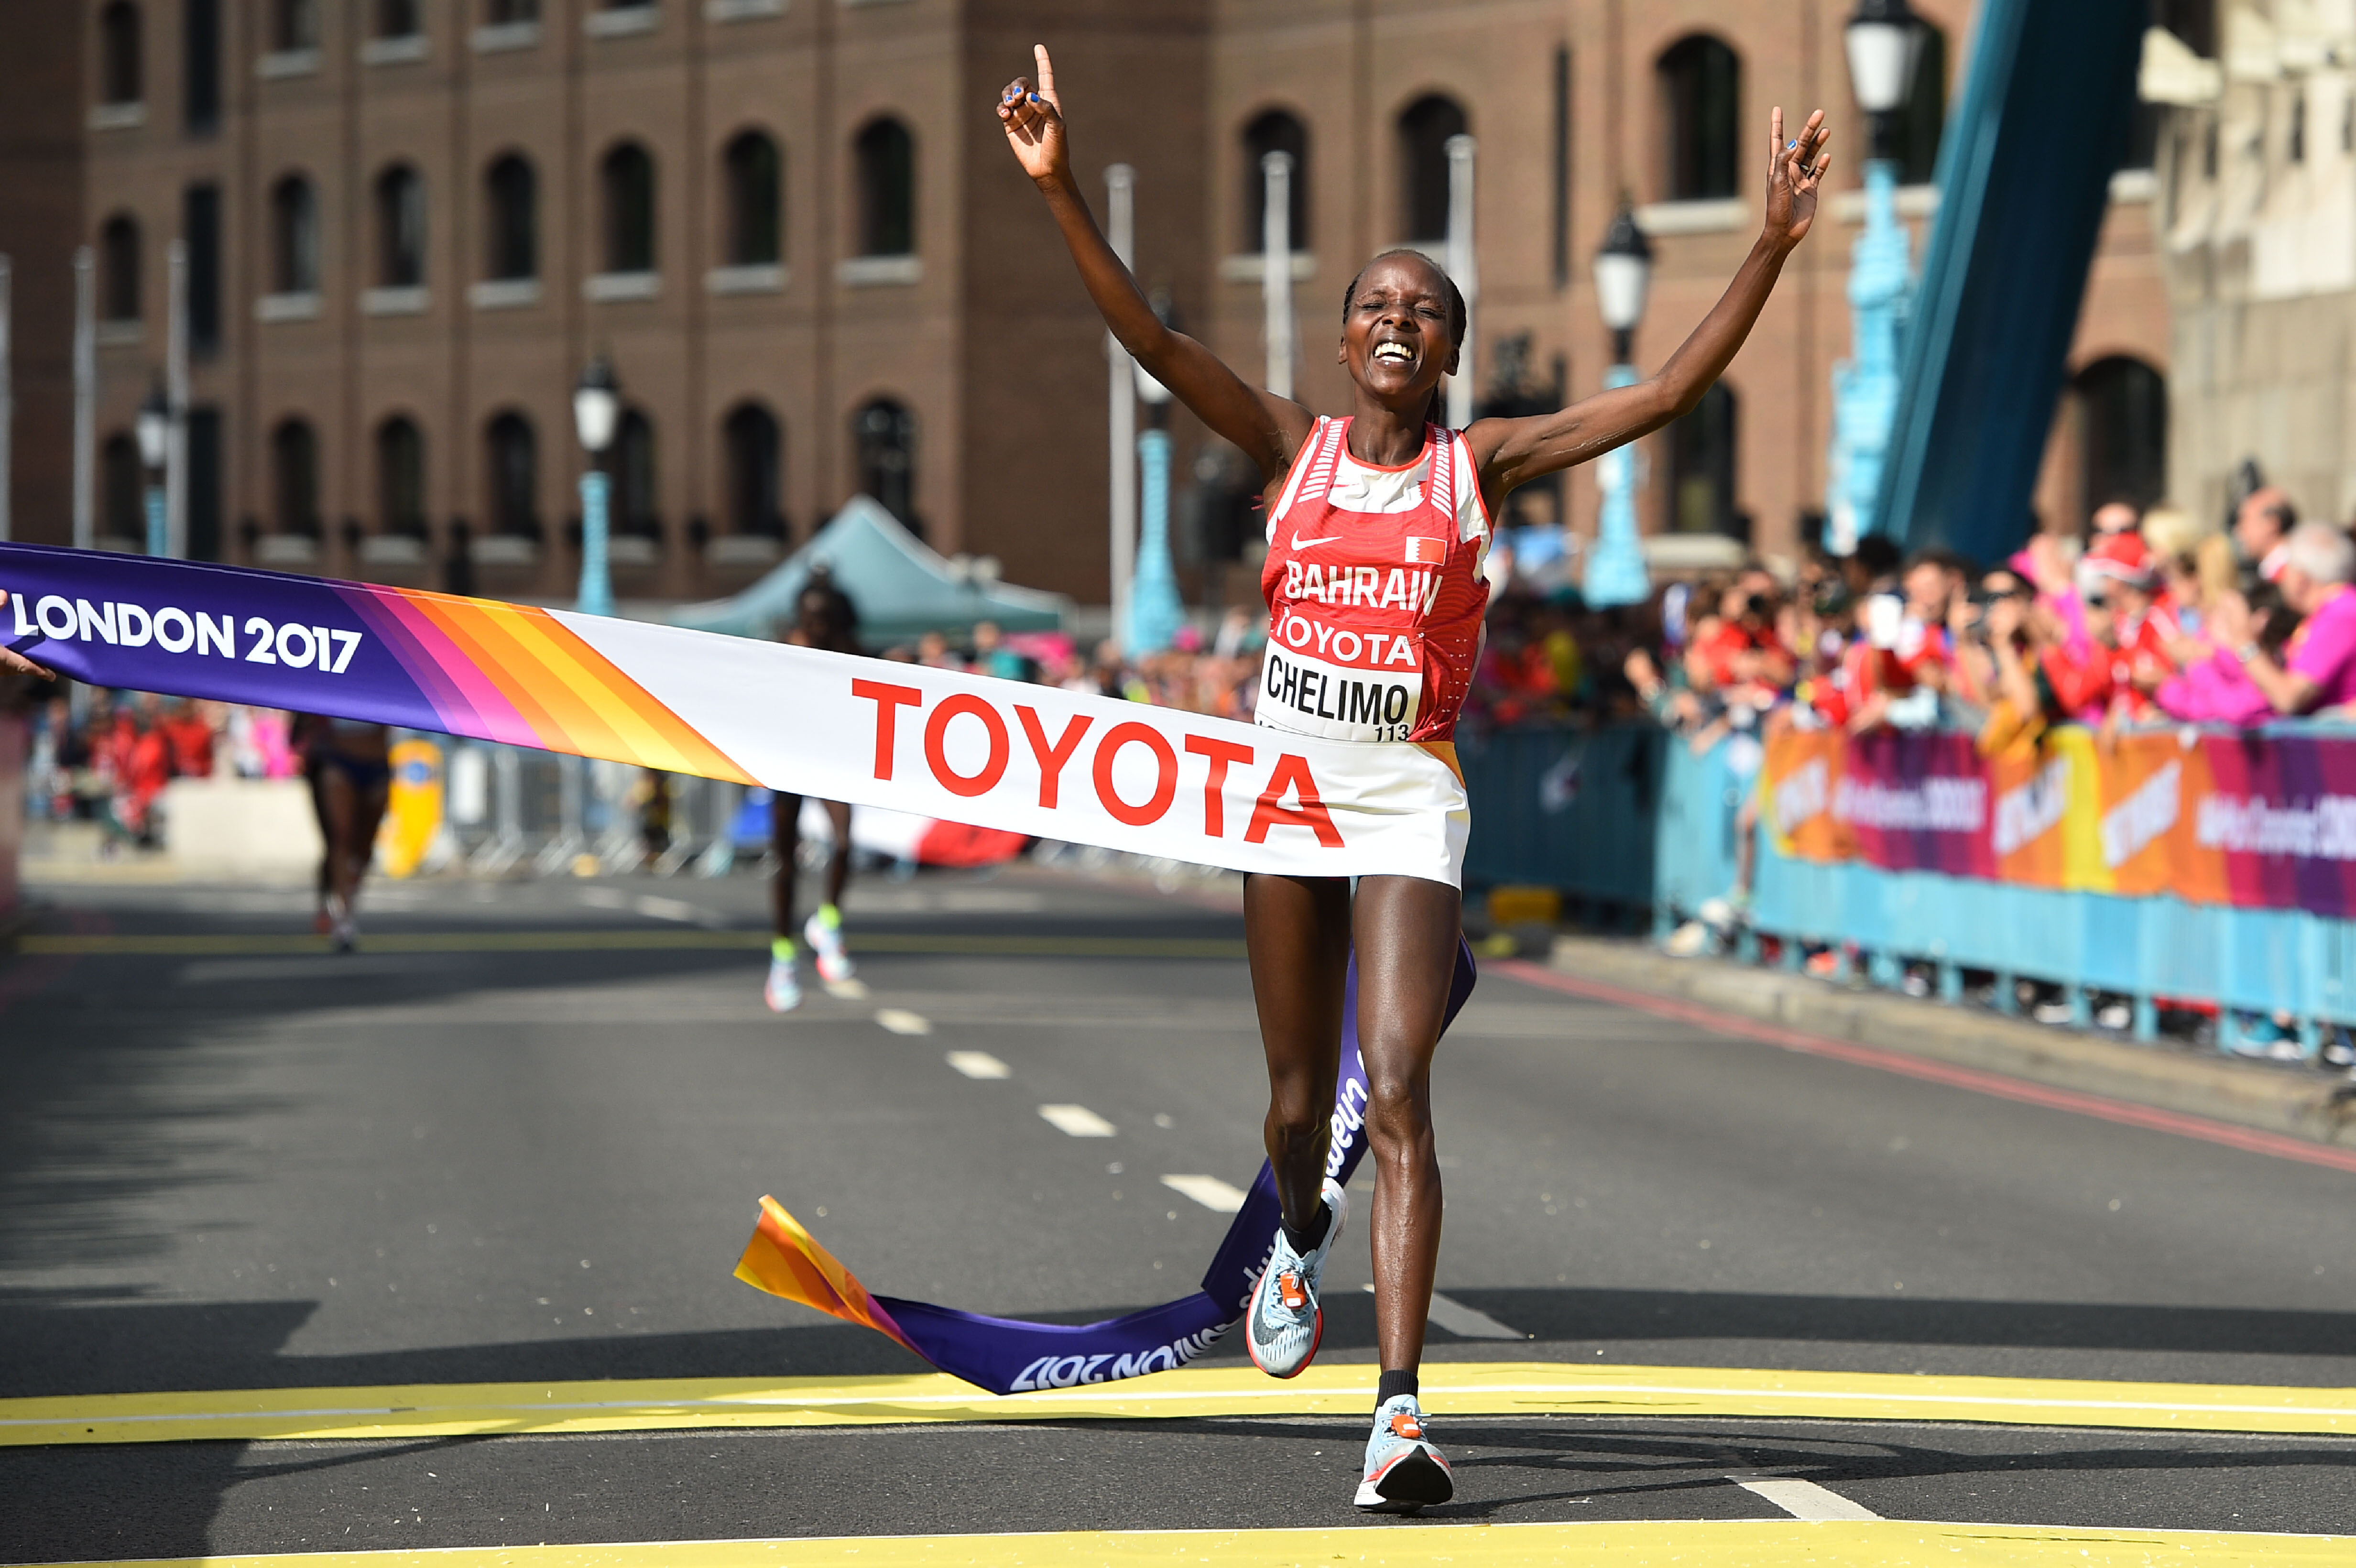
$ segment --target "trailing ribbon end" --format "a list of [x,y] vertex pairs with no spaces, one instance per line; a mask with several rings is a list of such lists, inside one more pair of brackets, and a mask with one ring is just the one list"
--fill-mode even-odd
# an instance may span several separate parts
[[883,1333],[915,1354],[924,1354],[860,1282],[772,1196],[762,1197],[762,1216],[734,1272],[736,1276],[757,1289]]

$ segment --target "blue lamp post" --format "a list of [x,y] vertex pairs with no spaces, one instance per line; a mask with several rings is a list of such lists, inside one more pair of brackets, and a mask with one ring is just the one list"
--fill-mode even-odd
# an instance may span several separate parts
[[166,471],[169,450],[170,410],[165,388],[159,380],[140,407],[134,420],[134,436],[145,471],[146,485],[144,496],[146,554],[159,558],[168,552]]
[[1137,394],[1147,409],[1151,427],[1138,436],[1141,501],[1141,535],[1131,584],[1128,624],[1130,651],[1141,654],[1162,651],[1173,644],[1185,618],[1175,575],[1170,539],[1172,439],[1165,426],[1171,392],[1141,367],[1136,367]]
[[579,483],[583,515],[582,562],[576,608],[584,614],[611,615],[615,608],[608,561],[610,479],[604,460],[616,432],[620,412],[619,385],[609,363],[601,354],[587,365],[573,394],[578,437],[591,460]]
[[[1581,593],[1590,606],[1604,608],[1643,603],[1651,592],[1634,508],[1635,449],[1626,444],[1605,454],[1595,464],[1601,498],[1596,541],[1588,557],[1581,584]],[[1603,379],[1606,390],[1633,385],[1639,379],[1633,361],[1633,333],[1644,313],[1653,251],[1624,198],[1592,266],[1600,313],[1614,337],[1614,363]]]
[[1870,122],[1869,155],[1864,165],[1865,223],[1855,246],[1847,291],[1853,315],[1853,357],[1835,366],[1833,436],[1827,471],[1827,546],[1835,554],[1850,554],[1858,539],[1886,522],[1874,514],[1900,392],[1900,348],[1914,291],[1910,234],[1897,218],[1894,200],[1901,169],[1891,151],[1897,116],[1912,87],[1922,43],[1922,28],[1904,0],[1862,0],[1844,28],[1854,96]]

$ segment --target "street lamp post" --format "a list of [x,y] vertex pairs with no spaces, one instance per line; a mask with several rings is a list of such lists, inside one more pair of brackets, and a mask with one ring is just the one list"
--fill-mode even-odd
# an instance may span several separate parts
[[[1596,541],[1587,560],[1580,591],[1590,607],[1602,608],[1642,603],[1650,596],[1650,585],[1634,512],[1635,450],[1633,443],[1620,446],[1597,460],[1597,480],[1601,497]],[[1600,315],[1613,335],[1614,362],[1603,379],[1606,390],[1634,385],[1640,377],[1633,364],[1633,336],[1646,305],[1652,250],[1624,197],[1592,265]]]
[[1475,317],[1480,293],[1474,238],[1476,142],[1470,134],[1451,136],[1445,146],[1449,175],[1449,200],[1444,245],[1445,268],[1464,303],[1468,318],[1459,353],[1459,372],[1449,379],[1446,412],[1449,427],[1461,430],[1472,422],[1477,388]]
[[573,394],[577,436],[591,460],[579,483],[583,515],[582,562],[576,608],[584,614],[611,615],[615,610],[608,561],[610,480],[604,458],[616,434],[620,412],[619,385],[609,363],[601,354],[587,365]]
[[171,409],[164,386],[159,381],[140,407],[134,421],[134,435],[147,481],[145,493],[145,549],[150,556],[166,556],[168,548],[166,499],[166,469],[170,443]]
[[1835,554],[1850,554],[1858,539],[1885,521],[1874,514],[1898,401],[1900,343],[1912,304],[1913,282],[1910,235],[1896,216],[1895,198],[1900,169],[1891,151],[1897,116],[1911,91],[1922,43],[1922,28],[1904,0],[1861,0],[1844,30],[1854,97],[1870,122],[1869,156],[1863,165],[1865,223],[1853,249],[1847,293],[1853,312],[1853,357],[1835,366],[1833,439],[1827,464],[1827,546]]
[[1141,654],[1162,651],[1174,643],[1184,618],[1170,543],[1172,438],[1165,427],[1172,393],[1140,365],[1135,375],[1137,396],[1146,408],[1150,427],[1138,436],[1141,526],[1128,617],[1128,650]]

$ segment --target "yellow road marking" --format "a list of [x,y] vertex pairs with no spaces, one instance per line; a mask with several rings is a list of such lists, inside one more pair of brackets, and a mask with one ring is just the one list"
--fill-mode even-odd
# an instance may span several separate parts
[[[1091,1419],[1149,1419],[1333,1414],[1362,1419],[1376,1381],[1373,1365],[1319,1366],[1280,1383],[1245,1366],[1183,1369],[1137,1380],[996,1397],[942,1373],[850,1378],[611,1381],[115,1394],[0,1400],[0,1446],[193,1440],[371,1439],[740,1427],[801,1427]],[[2017,1425],[2313,1435],[2356,1434],[2356,1390],[1739,1370],[1445,1362],[1426,1366],[1422,1392],[1434,1410],[1451,1415],[1806,1418],[1859,1421],[1964,1421]]]
[[1346,1563],[1409,1568],[1442,1564],[1505,1568],[1554,1564],[1740,1563],[1749,1568],[1931,1568],[2069,1563],[2080,1568],[2245,1568],[2249,1564],[2345,1568],[2356,1537],[1879,1521],[1710,1520],[1677,1522],[1454,1525],[1247,1531],[1115,1531],[720,1541],[258,1555],[155,1561],[129,1568],[937,1568],[978,1563],[1108,1565]]
[[[362,953],[406,954],[767,949],[772,938],[766,931],[584,928],[580,930],[369,933],[364,939]],[[859,952],[918,955],[1064,957],[1146,957],[1242,960],[1247,953],[1240,939],[908,933],[862,932],[856,944]],[[331,950],[328,938],[304,934],[160,933],[156,934],[32,934],[20,939],[17,950],[29,955],[170,957],[325,954]]]

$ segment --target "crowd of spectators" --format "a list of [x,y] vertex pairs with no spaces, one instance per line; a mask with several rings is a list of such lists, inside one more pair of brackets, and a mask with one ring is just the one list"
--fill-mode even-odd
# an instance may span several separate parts
[[277,710],[91,688],[76,699],[55,694],[29,712],[27,806],[33,820],[97,822],[108,829],[107,844],[153,845],[160,830],[158,805],[169,782],[180,777],[241,776],[280,779],[301,773],[301,761],[290,741],[290,716]]
[[2261,486],[2239,504],[2230,527],[2205,528],[2182,510],[2111,503],[2096,510],[2085,537],[2039,531],[2020,551],[1988,568],[1938,549],[1901,559],[1887,539],[1869,536],[1847,558],[1811,558],[1788,585],[1762,566],[1666,592],[1657,645],[1633,647],[1622,664],[1629,687],[1660,720],[1705,742],[1731,729],[1973,728],[1991,753],[2068,721],[2111,732],[2141,723],[2260,724],[2281,717],[2356,711],[2356,543],[2332,524],[2301,520],[2281,490]]

